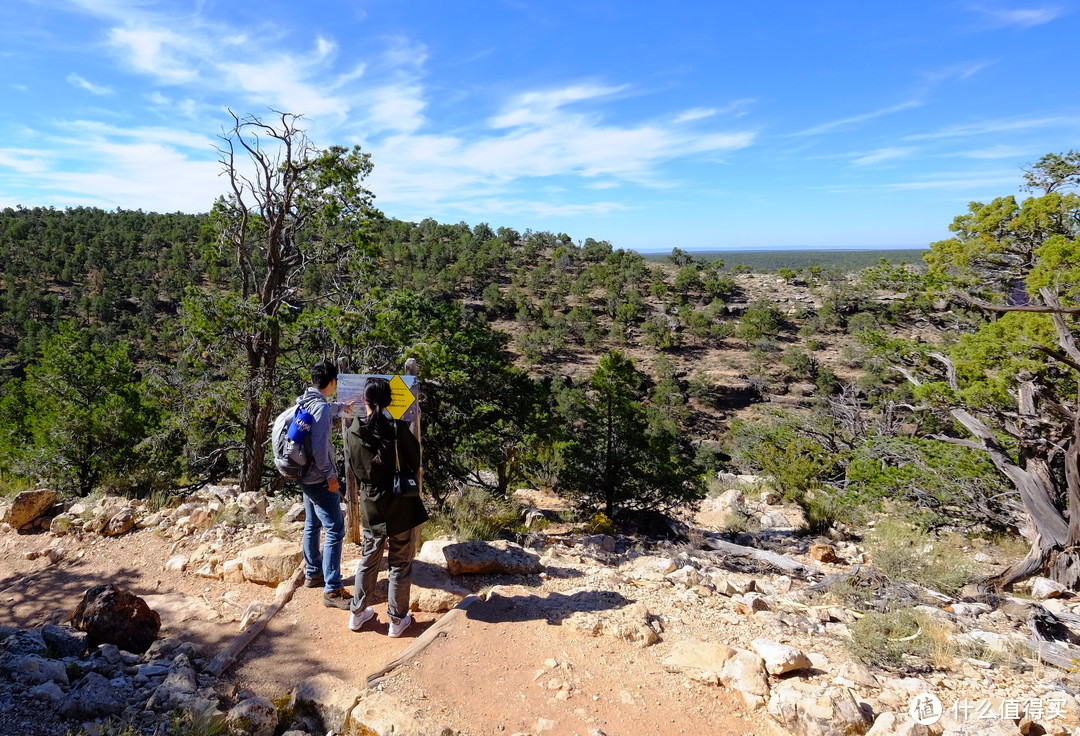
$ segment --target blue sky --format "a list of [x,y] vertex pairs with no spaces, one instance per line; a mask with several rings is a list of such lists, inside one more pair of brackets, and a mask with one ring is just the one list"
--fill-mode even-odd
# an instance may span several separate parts
[[1019,192],[1021,168],[1046,153],[1080,148],[1080,2],[771,2],[595,0],[376,0],[281,2],[110,0],[5,0],[0,6],[0,206],[91,206],[158,211],[204,212],[225,189],[215,147],[232,111],[264,115],[274,109],[305,114],[308,134],[320,146],[361,144],[376,165],[368,183],[381,210],[392,217],[549,230],[642,250],[808,246],[922,246],[948,235],[947,226],[971,202]]

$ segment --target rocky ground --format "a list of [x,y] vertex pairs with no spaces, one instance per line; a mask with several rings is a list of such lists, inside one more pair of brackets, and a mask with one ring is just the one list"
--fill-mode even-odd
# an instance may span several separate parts
[[[204,489],[177,507],[155,511],[123,499],[106,498],[58,510],[53,496],[33,493],[0,509],[6,524],[0,534],[0,733],[33,736],[111,734],[120,720],[151,734],[182,713],[202,712],[239,734],[582,734],[895,734],[1069,734],[1078,728],[1076,671],[1043,664],[1027,645],[1033,611],[1071,622],[1080,604],[1041,582],[1023,594],[986,602],[954,600],[928,590],[908,590],[936,640],[951,646],[929,658],[908,657],[903,668],[869,668],[854,659],[845,643],[864,611],[821,589],[828,577],[873,569],[867,553],[855,540],[808,539],[791,533],[799,515],[766,494],[750,501],[738,489],[708,500],[689,522],[688,543],[581,534],[556,523],[537,521],[524,545],[428,541],[417,561],[413,600],[417,623],[400,639],[388,639],[385,603],[377,606],[378,619],[355,634],[346,628],[347,612],[322,606],[320,591],[300,588],[223,673],[215,674],[213,660],[287,588],[297,564],[302,511],[293,498],[271,499],[221,486]],[[143,653],[96,641],[106,635],[83,622],[83,631],[66,622],[88,589],[107,582],[142,599],[162,622],[155,642]],[[735,539],[777,556],[765,561],[723,544],[733,537],[717,534],[734,509],[754,517],[762,532]],[[518,494],[534,520],[557,502],[538,492]],[[359,550],[347,543],[345,568],[353,568]],[[372,679],[400,656],[405,662]]]

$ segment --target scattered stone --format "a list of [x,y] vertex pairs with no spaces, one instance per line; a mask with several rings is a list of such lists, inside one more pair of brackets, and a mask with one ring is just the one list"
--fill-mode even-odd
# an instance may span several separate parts
[[641,556],[633,559],[633,565],[634,569],[646,572],[656,573],[660,575],[666,575],[675,571],[677,568],[675,561],[668,557],[648,556]]
[[126,533],[132,529],[135,525],[136,514],[134,509],[129,506],[126,506],[110,518],[101,531],[106,535],[111,536],[117,536]]
[[669,671],[684,673],[692,679],[710,684],[717,684],[727,661],[735,655],[736,650],[731,647],[721,644],[696,640],[686,640],[675,643],[671,651],[663,660],[663,667]]
[[750,644],[764,662],[765,668],[770,675],[780,675],[790,672],[809,668],[812,666],[809,658],[801,651],[795,648],[765,639],[755,639]]
[[303,560],[302,550],[297,542],[273,541],[246,550],[240,554],[245,578],[249,581],[267,585],[276,585],[291,578]]
[[320,674],[306,679],[297,685],[293,691],[290,702],[290,707],[296,715],[313,717],[324,732],[345,733],[350,723],[350,715],[355,705],[359,702],[362,692],[356,687],[329,674]]
[[768,704],[768,712],[780,724],[797,736],[859,736],[866,733],[871,726],[870,720],[857,703],[850,690],[840,686],[828,686],[823,688],[817,685],[796,680],[785,680],[773,687]]
[[239,558],[227,560],[222,563],[221,570],[221,577],[225,583],[240,583],[246,580],[243,569],[243,560]]
[[1065,586],[1053,580],[1043,577],[1037,577],[1032,579],[1031,584],[1031,596],[1036,600],[1044,600],[1061,597],[1068,592]]
[[764,706],[769,693],[768,680],[764,661],[755,653],[739,649],[724,663],[720,673],[720,680],[726,687],[739,691],[748,707],[754,709],[760,708]]
[[92,648],[103,642],[112,643],[130,652],[143,653],[154,642],[161,625],[160,616],[147,605],[144,600],[111,584],[96,585],[86,591],[72,616],[71,622],[75,629],[87,632],[87,645]]
[[72,657],[79,657],[86,649],[86,640],[87,636],[85,632],[77,631],[68,626],[52,624],[47,624],[41,627],[40,635],[52,654],[59,658]]
[[167,560],[164,566],[164,569],[170,571],[184,571],[187,567],[189,561],[187,557],[183,555],[176,555]]
[[740,596],[738,595],[732,597],[736,611],[748,615],[761,611],[769,611],[769,606],[765,596],[760,593],[754,592],[750,592]]
[[442,550],[446,560],[450,575],[479,574],[525,575],[540,573],[543,569],[538,556],[526,550],[521,546],[505,540],[497,540],[492,542],[474,541],[446,545]]
[[66,717],[81,719],[89,719],[115,715],[123,711],[127,704],[126,700],[127,694],[125,690],[118,687],[98,672],[89,672],[77,685],[67,697],[59,708]]
[[229,736],[273,736],[278,724],[278,714],[273,704],[269,699],[262,697],[254,697],[243,700],[230,709],[225,718],[225,725]]
[[809,553],[814,560],[825,563],[834,563],[840,561],[834,545],[821,543],[810,544]]
[[899,714],[885,711],[876,718],[870,730],[866,732],[866,736],[929,736],[931,730],[925,725],[916,723],[908,713]]

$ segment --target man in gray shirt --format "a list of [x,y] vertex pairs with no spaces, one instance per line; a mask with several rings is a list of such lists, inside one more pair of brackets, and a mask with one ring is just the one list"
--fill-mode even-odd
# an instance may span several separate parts
[[[353,594],[345,589],[341,576],[340,565],[345,528],[331,433],[332,419],[341,414],[345,404],[328,401],[336,393],[338,370],[329,361],[320,361],[312,367],[312,385],[295,402],[310,411],[313,418],[311,430],[311,446],[312,456],[301,482],[306,517],[302,545],[305,564],[305,587],[323,587],[323,604],[348,611]],[[320,551],[319,529],[325,529],[325,539]]]

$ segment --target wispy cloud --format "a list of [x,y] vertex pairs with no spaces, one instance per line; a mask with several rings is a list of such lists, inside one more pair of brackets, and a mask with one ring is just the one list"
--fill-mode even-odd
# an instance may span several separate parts
[[852,160],[852,164],[858,166],[867,166],[886,162],[906,157],[918,150],[916,147],[892,147],[888,148],[881,148],[866,154],[862,154]]
[[98,96],[105,96],[113,94],[113,91],[107,87],[94,84],[77,74],[73,73],[67,77],[68,83],[76,87],[84,90]]
[[815,135],[830,132],[836,129],[849,126],[918,107],[924,104],[919,100],[910,100],[899,104],[890,106],[866,113],[836,120],[822,124],[794,133],[795,136],[802,136]]
[[887,189],[897,191],[905,191],[933,189],[962,191],[984,189],[992,189],[1000,193],[1001,188],[1006,187],[1011,190],[1016,187],[1018,180],[1016,171],[992,171],[988,172],[939,173],[921,180],[890,183],[883,186]]
[[1011,158],[1019,158],[1030,155],[1032,150],[1030,146],[1019,146],[1002,144],[984,148],[964,151],[953,154],[953,156],[984,160],[1002,159]]
[[992,133],[1011,132],[1036,128],[1066,125],[1076,125],[1080,122],[1080,118],[1070,118],[1056,116],[1050,117],[1003,119],[988,120],[969,124],[949,126],[933,132],[907,136],[902,140],[911,141],[969,137]]
[[739,117],[746,115],[756,100],[751,98],[738,99],[720,108],[704,108],[700,107],[687,110],[675,117],[673,122],[678,123],[690,122],[696,120],[725,115]]
[[677,115],[673,122],[677,124],[708,118],[716,115],[719,112],[714,108],[694,108]]
[[1045,6],[1024,8],[995,8],[983,6],[974,6],[970,8],[984,17],[992,27],[1012,26],[1031,27],[1051,22],[1065,13],[1064,9],[1058,6],[1049,5]]

